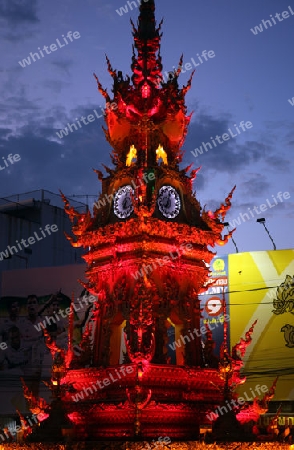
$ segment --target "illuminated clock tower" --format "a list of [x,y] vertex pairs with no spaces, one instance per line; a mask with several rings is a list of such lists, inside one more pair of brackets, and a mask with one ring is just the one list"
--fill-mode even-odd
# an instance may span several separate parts
[[[105,136],[113,150],[111,156],[113,168],[105,167],[106,175],[96,170],[99,179],[102,183],[102,192],[94,207],[93,215],[76,213],[65,200],[66,209],[73,223],[73,238],[69,238],[73,246],[85,248],[86,274],[89,283],[84,285],[89,292],[98,296],[95,312],[83,340],[84,348],[88,347],[87,356],[75,357],[64,381],[71,386],[73,392],[88,392],[77,404],[68,391],[64,400],[75,424],[77,437],[95,439],[130,437],[154,438],[158,436],[186,439],[197,437],[199,426],[205,422],[207,410],[220,403],[222,381],[216,368],[211,368],[205,351],[207,339],[192,330],[200,330],[200,305],[198,294],[204,291],[209,271],[208,266],[214,254],[208,247],[225,244],[230,235],[222,237],[224,217],[230,206],[231,193],[216,212],[203,211],[191,188],[198,171],[179,167],[183,155],[181,150],[191,116],[187,116],[185,96],[191,85],[191,77],[186,86],[180,88],[178,83],[182,62],[181,57],[178,71],[172,74],[167,82],[163,82],[160,51],[161,23],[157,28],[154,15],[155,6],[153,0],[141,4],[137,27],[132,22],[134,40],[131,77],[113,69],[107,57],[108,70],[113,80],[113,94],[108,94],[96,77],[99,90],[107,102]],[[120,379],[98,387],[95,383],[119,373],[122,367],[129,368]]]

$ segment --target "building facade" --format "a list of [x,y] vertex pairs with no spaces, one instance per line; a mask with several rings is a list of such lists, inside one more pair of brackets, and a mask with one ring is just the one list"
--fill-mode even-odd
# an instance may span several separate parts
[[[71,264],[79,264],[83,262],[81,256],[82,252],[78,249],[71,248],[68,244],[64,233],[70,233],[71,226],[67,214],[65,214],[62,201],[60,195],[55,194],[45,190],[40,190],[17,195],[6,198],[0,198],[0,281],[2,272],[19,269],[30,268],[60,266]],[[87,205],[73,201],[78,210],[82,212],[87,210]],[[1,294],[1,283],[0,285],[0,296]]]

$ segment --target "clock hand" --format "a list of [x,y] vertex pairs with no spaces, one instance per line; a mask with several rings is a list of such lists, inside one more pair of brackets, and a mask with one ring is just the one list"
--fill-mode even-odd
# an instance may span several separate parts
[[170,193],[168,197],[167,196],[165,200],[166,200],[164,203],[164,207],[169,208],[171,205]]

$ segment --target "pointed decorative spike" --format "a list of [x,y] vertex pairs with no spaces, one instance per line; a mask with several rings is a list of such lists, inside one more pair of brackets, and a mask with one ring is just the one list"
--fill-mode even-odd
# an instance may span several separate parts
[[193,163],[192,163],[184,169],[185,174],[186,173],[190,170],[193,165]]
[[136,34],[138,31],[134,24],[135,23],[131,20],[133,19],[130,19],[130,22],[132,26],[133,30],[133,34]]
[[67,233],[65,231],[64,234],[66,238],[71,244],[74,248],[79,248],[81,245],[75,242],[74,238]]
[[213,218],[217,218],[219,214],[220,216],[221,214],[222,220],[223,222],[227,211],[230,209],[231,205],[231,201],[233,193],[236,188],[236,184],[226,198],[225,201],[214,213],[210,212],[211,217]]
[[164,21],[164,19],[162,18],[156,31],[157,31],[158,34],[161,30],[162,26],[162,25]]
[[68,200],[67,199],[61,190],[59,188],[59,192],[62,199],[65,204],[69,204]]
[[44,337],[45,337],[45,343],[48,348],[49,349],[53,359],[56,353],[61,350],[56,344],[54,340],[51,337],[49,333],[46,328],[42,325]]
[[104,176],[103,177],[103,173],[99,170],[92,168],[92,169],[97,175],[99,180],[102,181]]
[[60,189],[59,191],[65,206],[64,207],[65,212],[67,213],[71,221],[73,221],[74,218],[79,217],[77,218],[81,217],[82,214],[81,214],[72,207],[71,207],[69,202],[68,200],[62,192]]
[[188,126],[194,113],[194,111],[192,111],[186,118],[186,125]]
[[107,92],[107,90],[104,90],[96,74],[94,72],[93,74],[95,78],[97,83],[98,89],[101,94],[106,100],[108,103],[110,100],[110,98]]
[[112,77],[112,78],[116,78],[117,77],[116,70],[113,70],[112,66],[111,65],[110,61],[106,54],[105,54],[108,70],[108,71]]
[[255,320],[248,331],[245,334],[245,339],[241,338],[239,342],[232,348],[232,354],[234,358],[243,358],[245,354],[247,348],[251,342],[252,340],[252,336],[257,320]]
[[197,174],[201,168],[201,166],[199,166],[199,167],[191,171],[190,176],[190,180],[192,181],[196,178]]
[[194,69],[187,83],[187,85],[182,88],[182,93],[184,97],[189,90],[190,90],[192,82],[193,77],[195,73],[195,71]]
[[232,239],[232,236],[234,232],[236,229],[236,228],[230,231],[229,232],[229,233],[222,238],[216,240],[216,245],[223,246],[228,242],[231,237]]
[[119,166],[120,168],[121,163],[119,159],[118,158],[117,153],[116,155],[113,151],[111,154],[110,152],[110,157],[112,162],[114,166]]
[[78,282],[88,291],[90,290],[89,283],[85,283],[83,280],[79,279],[78,278]]
[[178,65],[177,74],[179,75],[181,73],[181,69],[183,65],[183,52],[182,54],[179,61]]
[[111,175],[113,175],[114,174],[114,170],[113,170],[106,166],[102,163],[102,165],[107,172],[108,173]]

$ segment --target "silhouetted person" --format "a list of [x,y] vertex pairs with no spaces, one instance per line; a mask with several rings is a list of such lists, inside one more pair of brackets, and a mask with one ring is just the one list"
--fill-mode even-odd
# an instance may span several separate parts
[[1,319],[0,328],[0,335],[2,342],[7,342],[8,338],[8,331],[12,326],[16,326],[19,327],[23,319],[19,317],[19,301],[15,299],[8,299],[6,304],[7,306],[8,313],[8,317],[5,317]]

